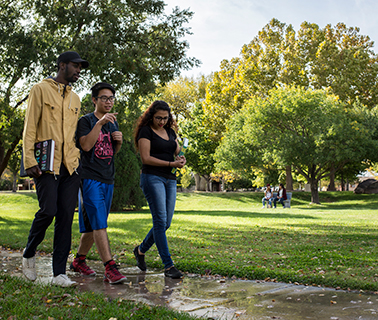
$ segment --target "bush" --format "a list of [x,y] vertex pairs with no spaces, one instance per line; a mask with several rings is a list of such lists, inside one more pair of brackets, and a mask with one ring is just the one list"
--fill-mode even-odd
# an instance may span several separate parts
[[178,185],[181,184],[182,188],[186,189],[192,186],[193,185],[195,185],[195,180],[192,173],[190,171],[187,167],[185,167],[178,170],[176,171],[177,179],[177,183]]
[[252,183],[250,180],[246,179],[237,179],[230,183],[226,183],[226,189],[229,190],[245,189],[252,188]]
[[12,185],[13,185],[12,181],[7,180],[3,179],[1,179],[0,182],[0,190],[12,190]]
[[111,209],[114,211],[121,211],[125,209],[139,209],[147,204],[142,191],[139,185],[140,179],[141,162],[135,151],[135,149],[132,143],[128,141],[124,141],[122,147],[115,157],[115,171],[116,169],[113,200]]

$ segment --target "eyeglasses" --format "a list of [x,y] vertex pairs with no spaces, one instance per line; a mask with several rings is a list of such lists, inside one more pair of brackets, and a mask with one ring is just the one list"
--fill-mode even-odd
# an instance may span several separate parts
[[157,119],[156,120],[160,122],[161,121],[168,121],[169,117],[170,116],[164,117],[157,116],[153,118]]
[[104,96],[99,96],[101,97],[97,97],[96,99],[100,99],[101,101],[106,103],[108,101],[113,102],[117,99],[113,96],[108,96],[110,97]]

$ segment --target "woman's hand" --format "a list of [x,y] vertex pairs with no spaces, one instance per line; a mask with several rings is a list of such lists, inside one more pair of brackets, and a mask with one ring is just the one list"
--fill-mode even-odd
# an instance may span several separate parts
[[171,167],[182,168],[186,164],[186,160],[185,156],[179,156],[177,157],[176,157],[175,161],[171,162]]

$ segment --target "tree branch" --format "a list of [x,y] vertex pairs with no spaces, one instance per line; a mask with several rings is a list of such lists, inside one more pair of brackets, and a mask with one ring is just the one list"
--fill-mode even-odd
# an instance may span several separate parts
[[0,164],[0,177],[6,168],[9,160],[12,154],[12,153],[16,147],[20,140],[22,136],[22,131],[21,134],[15,137],[15,140],[13,141],[4,158]]
[[295,165],[292,166],[294,167],[296,172],[302,175],[303,175],[309,182],[310,178],[309,174],[308,174],[301,168]]
[[26,95],[23,99],[18,102],[17,103],[14,108],[15,109],[16,109],[28,99],[28,95]]

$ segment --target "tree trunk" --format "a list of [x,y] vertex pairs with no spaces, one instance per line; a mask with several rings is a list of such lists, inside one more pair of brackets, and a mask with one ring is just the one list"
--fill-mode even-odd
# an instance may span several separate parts
[[341,174],[341,191],[345,191],[345,184],[343,176],[343,174]]
[[311,190],[311,203],[318,204],[320,204],[318,188],[318,180],[314,179],[309,181]]
[[210,176],[208,175],[203,175],[203,177],[205,180],[205,191],[208,192],[210,191],[209,185],[210,181]]
[[200,176],[200,175],[196,173],[194,176],[195,180],[195,191],[208,191],[208,181],[205,176]]
[[328,186],[327,191],[336,191],[335,184],[335,173],[332,166],[331,171],[331,173],[329,177],[330,177],[330,182]]
[[349,181],[350,180],[346,179],[346,191],[349,191]]
[[13,183],[12,192],[17,192],[17,172],[15,173],[13,173]]
[[286,190],[289,191],[293,191],[293,184],[292,171],[291,166],[286,166]]
[[194,173],[195,183],[195,191],[200,191],[200,184],[201,178],[200,180],[200,175],[196,173],[195,175]]
[[5,148],[2,142],[0,140],[0,176],[2,175],[7,166],[12,153],[16,147],[20,140],[22,136],[22,131],[21,134],[15,137],[14,141],[12,143],[7,150]]

